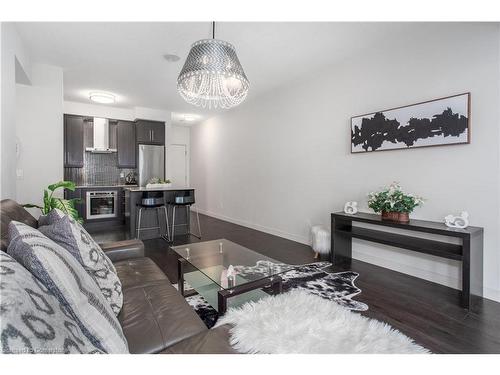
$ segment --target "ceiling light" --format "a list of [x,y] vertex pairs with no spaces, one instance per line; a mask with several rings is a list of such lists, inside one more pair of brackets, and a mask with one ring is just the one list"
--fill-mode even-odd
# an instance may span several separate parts
[[169,62],[176,62],[180,60],[180,57],[178,55],[172,54],[166,54],[162,57]]
[[103,104],[111,104],[115,102],[115,96],[111,94],[107,93],[95,92],[93,92],[89,94],[89,99],[95,102]]
[[196,120],[196,117],[192,115],[184,115],[184,120],[190,122]]
[[180,94],[188,103],[205,108],[230,108],[241,104],[246,98],[249,87],[249,82],[238,59],[234,45],[221,40],[215,39],[215,21],[213,24],[212,39],[199,40],[193,44],[177,81],[177,88]]

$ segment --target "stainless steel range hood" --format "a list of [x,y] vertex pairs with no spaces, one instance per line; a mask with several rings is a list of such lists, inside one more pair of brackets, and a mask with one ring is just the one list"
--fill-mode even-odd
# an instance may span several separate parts
[[112,153],[118,151],[115,149],[109,148],[109,120],[104,118],[93,117],[93,147],[86,148],[86,151],[96,153]]

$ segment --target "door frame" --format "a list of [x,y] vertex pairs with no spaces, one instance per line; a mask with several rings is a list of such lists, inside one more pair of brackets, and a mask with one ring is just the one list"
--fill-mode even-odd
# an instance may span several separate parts
[[[168,147],[177,146],[182,146],[184,147],[185,157],[185,187],[189,187],[190,181],[188,171],[189,173],[188,162],[189,162],[188,157],[188,145],[184,143],[173,143],[168,145]],[[170,161],[168,161],[168,167],[172,168],[171,167]],[[170,173],[172,171],[169,171],[169,177],[172,177]],[[166,154],[168,159],[168,149]]]

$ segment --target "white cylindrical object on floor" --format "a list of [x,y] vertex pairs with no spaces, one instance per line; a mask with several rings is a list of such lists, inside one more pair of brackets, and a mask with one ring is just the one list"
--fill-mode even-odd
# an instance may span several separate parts
[[331,235],[329,230],[320,225],[311,227],[312,242],[312,246],[313,250],[321,254],[329,254],[331,246]]

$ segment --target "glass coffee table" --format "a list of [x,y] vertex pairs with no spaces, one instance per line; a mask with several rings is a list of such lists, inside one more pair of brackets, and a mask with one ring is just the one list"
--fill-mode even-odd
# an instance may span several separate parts
[[[275,295],[282,292],[282,279],[279,275],[292,269],[293,265],[286,265],[226,239],[215,240],[171,247],[180,257],[178,261],[178,290],[184,297],[184,280],[213,307],[221,315],[225,313],[228,307],[238,306],[250,300],[256,300],[269,295],[261,289],[269,287]],[[227,275],[230,267],[237,270],[234,275]]]

